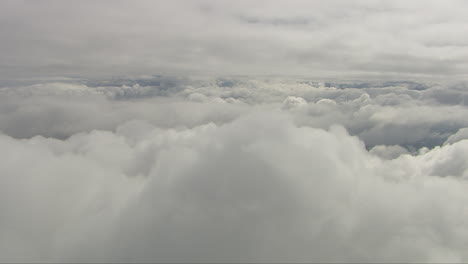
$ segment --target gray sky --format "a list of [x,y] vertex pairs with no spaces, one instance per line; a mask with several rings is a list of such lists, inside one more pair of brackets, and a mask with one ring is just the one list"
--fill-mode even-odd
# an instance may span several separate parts
[[15,1],[0,1],[0,34],[2,38],[0,49],[0,79],[64,76],[79,77],[101,77],[121,75],[170,74],[194,73],[203,74],[240,74],[257,75],[264,74],[287,75],[330,76],[336,77],[353,75],[362,77],[381,76],[438,76],[444,78],[460,78],[468,68],[468,33],[467,1],[198,1],[48,1]]
[[0,262],[95,263],[124,262],[275,263],[303,262],[468,263],[468,78],[464,75],[468,67],[467,1],[238,1],[234,0],[100,1],[0,0]]

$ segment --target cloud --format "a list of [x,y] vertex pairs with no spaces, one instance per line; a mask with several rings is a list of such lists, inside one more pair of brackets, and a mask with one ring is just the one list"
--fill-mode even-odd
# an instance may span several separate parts
[[372,148],[369,152],[384,159],[393,159],[397,158],[403,154],[409,154],[408,150],[398,145],[377,145]]
[[463,140],[468,139],[468,129],[466,128],[460,128],[457,132],[449,137],[444,143],[445,144],[452,144],[459,141]]
[[344,82],[326,83],[301,79],[286,79],[232,78],[228,80],[221,78],[193,78],[150,77],[142,79],[126,79],[110,81],[92,81],[60,83],[46,83],[23,86],[3,87],[0,91],[0,130],[13,137],[26,138],[39,134],[44,136],[64,139],[76,133],[97,129],[113,131],[124,122],[136,119],[145,120],[156,126],[165,128],[182,127],[192,127],[210,122],[221,124],[229,122],[249,112],[281,109],[293,116],[297,124],[326,129],[335,124],[343,125],[353,135],[359,136],[369,149],[377,145],[400,145],[414,152],[423,147],[432,148],[443,143],[460,129],[468,126],[465,116],[468,114],[463,99],[465,95],[463,83],[449,84],[439,84],[427,82],[362,82],[348,83]]
[[177,78],[156,76],[139,79],[89,80],[19,85],[0,88],[0,176],[0,261],[7,262],[284,262],[466,262],[467,226],[465,222],[467,211],[468,144],[466,140],[466,106],[461,100],[444,100],[446,92],[453,99],[464,95],[463,83],[450,84],[425,82],[323,82],[297,78]]
[[0,167],[2,220],[0,226],[0,249],[2,261],[165,261],[237,262],[268,261],[386,261],[390,262],[429,261],[445,261],[458,262],[466,260],[466,205],[468,201],[466,176],[468,144],[464,141],[437,148],[416,156],[404,155],[392,160],[381,159],[368,152],[360,140],[347,134],[342,127],[336,126],[328,130],[297,126],[288,115],[270,112],[249,115],[223,125],[209,124],[183,130],[161,129],[143,121],[135,121],[119,126],[115,132],[97,131],[76,134],[65,141],[37,136],[23,141],[2,134],[0,145],[5,154]]
[[78,7],[55,1],[35,2],[2,1],[0,15],[4,21],[0,31],[4,41],[0,53],[0,72],[9,78],[53,77],[57,76],[82,77],[104,77],[161,73],[178,75],[193,72],[200,74],[262,74],[285,75],[363,77],[388,76],[463,78],[466,71],[466,50],[464,46],[468,41],[463,33],[466,26],[465,12],[466,3],[462,1],[415,1],[411,3],[404,1],[312,1],[238,1],[234,3],[202,0],[159,2],[141,0],[128,3],[121,1],[83,1]]
[[80,5],[62,1],[4,1],[0,2],[0,158],[0,262],[360,262],[467,262],[468,226],[468,104],[466,14],[466,1],[302,1],[228,1],[200,0],[150,1],[80,1]]
[[282,108],[285,109],[290,109],[300,107],[307,105],[307,101],[303,98],[302,97],[288,96],[283,102]]

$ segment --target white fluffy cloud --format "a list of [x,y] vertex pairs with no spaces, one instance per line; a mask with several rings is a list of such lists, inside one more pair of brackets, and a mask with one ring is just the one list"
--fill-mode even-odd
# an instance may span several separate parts
[[249,261],[389,261],[466,261],[468,203],[467,163],[468,143],[464,141],[438,148],[417,156],[403,155],[393,160],[381,159],[366,151],[360,139],[348,135],[342,127],[336,126],[327,131],[295,125],[289,116],[272,112],[249,115],[221,126],[210,124],[179,130],[157,128],[144,121],[133,121],[119,126],[115,132],[97,131],[77,134],[64,141],[40,137],[22,140],[3,135],[0,139],[0,149],[7,150],[0,167],[2,197],[0,207],[2,211],[0,251],[3,261],[192,261]]
[[[442,102],[434,91],[442,86],[421,83],[379,84],[327,84],[298,80],[273,80],[219,79],[164,81],[146,79],[139,82],[156,82],[151,85],[90,85],[57,83],[0,89],[0,152],[0,261],[113,262],[326,262],[466,262],[468,237],[468,143],[465,139],[466,111],[463,101]],[[446,91],[464,95],[459,86],[443,85]]]

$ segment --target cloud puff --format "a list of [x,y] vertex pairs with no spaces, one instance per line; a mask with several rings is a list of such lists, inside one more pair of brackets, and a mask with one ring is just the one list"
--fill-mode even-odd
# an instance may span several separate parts
[[391,146],[383,145],[377,145],[372,148],[369,152],[382,158],[387,159],[394,159],[399,157],[400,155],[405,154],[409,154],[408,150],[398,145],[389,145]]
[[463,140],[468,139],[468,129],[466,128],[461,128],[454,134],[449,137],[444,143],[445,144],[452,144],[459,141]]
[[283,102],[282,104],[282,108],[285,109],[290,109],[300,107],[307,105],[307,101],[304,98],[292,96],[288,96]]

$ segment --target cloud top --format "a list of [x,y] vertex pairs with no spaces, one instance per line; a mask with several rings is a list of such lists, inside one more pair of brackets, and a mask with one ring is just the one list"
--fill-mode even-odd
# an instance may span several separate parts
[[465,139],[465,107],[462,101],[441,100],[447,94],[464,95],[464,90],[456,86],[406,83],[327,84],[301,80],[192,79],[162,80],[155,78],[122,85],[110,84],[47,83],[0,89],[1,156],[0,167],[0,261],[7,262],[264,262],[466,262],[468,183],[468,143]]

